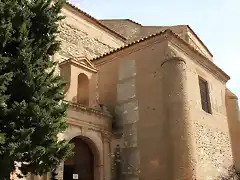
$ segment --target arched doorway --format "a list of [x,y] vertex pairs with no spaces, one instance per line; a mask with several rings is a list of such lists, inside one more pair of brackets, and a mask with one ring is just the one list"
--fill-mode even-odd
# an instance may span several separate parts
[[77,96],[77,102],[86,106],[90,105],[89,104],[89,80],[87,76],[85,74],[81,73],[78,76],[78,81]]
[[74,137],[70,142],[70,143],[74,143],[75,146],[73,150],[74,151],[74,155],[66,160],[64,163],[64,167],[63,180],[72,180],[73,178],[73,174],[77,174],[78,178],[78,180],[96,180],[96,166],[98,159],[98,157],[94,149],[94,148],[89,139],[82,137]]

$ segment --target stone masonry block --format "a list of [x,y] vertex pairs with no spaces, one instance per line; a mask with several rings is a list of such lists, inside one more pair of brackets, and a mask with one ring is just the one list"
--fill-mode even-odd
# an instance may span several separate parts
[[123,174],[128,175],[137,175],[139,171],[140,165],[140,157],[139,150],[136,148],[123,148],[122,151],[122,169]]
[[124,125],[123,131],[124,141],[124,146],[127,147],[136,147],[137,145],[137,127],[136,123],[132,124],[128,124]]
[[127,60],[125,61],[120,64],[119,71],[119,79],[120,81],[134,76],[136,75],[135,60]]
[[134,98],[136,97],[135,88],[135,79],[133,78],[131,79],[129,79],[117,85],[117,101],[120,102],[125,101],[129,99]]
[[123,124],[131,124],[136,122],[140,119],[139,118],[138,101],[136,100],[133,101],[125,103],[122,104],[117,107],[118,111],[122,114],[121,115],[123,121]]

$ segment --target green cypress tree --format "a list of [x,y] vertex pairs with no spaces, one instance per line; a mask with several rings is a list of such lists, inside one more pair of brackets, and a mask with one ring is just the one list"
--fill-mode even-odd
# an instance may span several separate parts
[[0,144],[4,144],[5,140],[4,135],[2,134],[0,134]]
[[61,10],[64,0],[59,0],[52,6],[52,0],[0,0],[0,99],[0,133],[4,134],[4,143],[1,143],[0,150],[0,169],[1,167],[0,180],[9,178],[9,174],[15,170],[15,162],[21,162],[20,169],[24,176],[29,172],[39,175],[49,172],[53,169],[70,154],[72,148],[64,141],[59,141],[57,135],[67,129],[67,125],[64,119],[68,105],[63,101],[65,84],[60,77],[54,73],[56,67],[56,63],[52,61],[51,56],[55,54],[60,48],[60,42],[56,39],[58,35],[58,23],[63,17],[59,14]]
[[[5,73],[0,75],[0,112],[4,112],[5,109],[6,111],[6,102],[9,96],[5,94],[6,91],[10,81],[11,81],[12,75],[11,71],[10,73]],[[5,135],[2,131],[1,133],[1,128],[0,130],[0,145],[3,145],[5,142]],[[3,62],[5,61],[5,63],[7,59],[4,59],[0,54],[0,62]],[[4,62],[2,65],[2,66],[0,64],[0,70],[1,72],[1,68],[5,67],[4,66]],[[0,146],[0,151],[3,147]]]

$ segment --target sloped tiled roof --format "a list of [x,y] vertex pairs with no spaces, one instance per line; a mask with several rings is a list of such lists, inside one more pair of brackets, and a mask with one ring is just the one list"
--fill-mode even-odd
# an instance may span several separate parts
[[128,42],[129,42],[146,37],[152,34],[154,34],[158,32],[163,31],[167,29],[171,29],[173,32],[177,34],[184,39],[183,35],[182,35],[186,28],[186,26],[185,25],[169,26],[144,26],[139,23],[136,22],[129,19],[106,19],[104,20],[99,20],[101,23],[113,30],[119,34],[120,34],[126,38]]
[[[166,31],[161,31],[157,33],[149,35],[150,36],[145,37],[124,45],[124,46],[117,48],[106,53],[97,57],[92,59],[91,61],[93,62],[110,55],[122,50],[125,50],[127,48],[144,41],[147,40],[148,40],[157,36],[161,36],[167,34],[173,35],[174,37],[178,39],[187,46],[193,51],[202,57],[206,58],[205,56],[198,51],[185,41],[176,34],[169,29],[164,30]],[[208,62],[210,63],[219,71],[229,80],[230,78],[222,69],[217,66],[211,61]]]
[[[98,20],[93,17],[87,13],[83,11],[74,5],[68,2],[66,2],[67,5],[76,10],[80,13],[84,15],[95,23],[101,27],[106,31],[110,33],[116,37],[122,39],[125,43],[129,43],[133,41],[147,37],[153,34],[156,34],[161,31],[166,31],[164,30],[169,29],[179,36],[184,40],[186,39],[184,32],[187,27],[194,35],[204,47],[211,56],[212,56],[211,52],[209,50],[201,40],[191,28],[187,25],[166,26],[144,26],[139,23],[134,21],[130,19],[112,19]],[[131,26],[130,24],[134,25],[135,26],[131,28],[133,29],[127,29],[126,26]],[[120,27],[122,23],[126,27],[124,28]]]
[[136,44],[137,44],[143,41],[150,39],[154,37],[163,35],[168,33],[179,39],[183,42],[195,52],[201,55],[202,56],[203,56],[200,52],[195,49],[181,38],[170,29],[165,29],[167,30],[162,31],[152,34],[149,35],[136,40],[126,44],[118,48],[112,50],[99,56],[92,59],[91,60],[91,61],[95,61],[104,57],[112,54],[121,50],[125,50],[124,49]]
[[131,20],[127,19],[107,19],[103,20],[99,20],[99,22],[113,30],[127,39],[127,42],[130,42],[137,38],[135,37],[137,37],[142,26],[142,25]]
[[212,58],[212,54],[206,46],[191,28],[189,25],[185,25],[165,26],[145,26],[131,20],[127,19],[107,19],[105,20],[99,20],[101,23],[118,33],[125,37],[127,40],[127,42],[130,42],[156,33],[160,31],[165,31],[163,30],[169,29],[179,36],[184,40],[188,41],[187,38],[186,32],[189,30],[197,39],[209,54]]
[[109,55],[124,49],[136,44],[151,38],[155,37],[159,35],[162,35],[168,33],[172,33],[172,31],[168,29],[167,30],[159,32],[159,33],[152,34],[146,37],[139,39],[135,41],[129,42],[131,43],[125,44],[125,45],[110,51],[106,53],[94,58],[91,60],[92,62],[102,58]]
[[127,21],[131,23],[135,23],[134,24],[142,26],[141,24],[137,22],[130,19],[103,19],[99,20],[99,21],[104,24],[104,22],[108,23],[108,22],[112,23],[110,22],[115,23],[122,21],[124,22],[125,21],[126,22]]

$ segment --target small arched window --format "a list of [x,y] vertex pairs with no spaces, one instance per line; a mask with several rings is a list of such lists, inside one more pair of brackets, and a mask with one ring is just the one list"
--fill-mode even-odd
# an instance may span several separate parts
[[89,104],[89,80],[87,76],[84,74],[82,73],[78,75],[78,80],[77,95],[77,102],[86,106],[90,105]]

